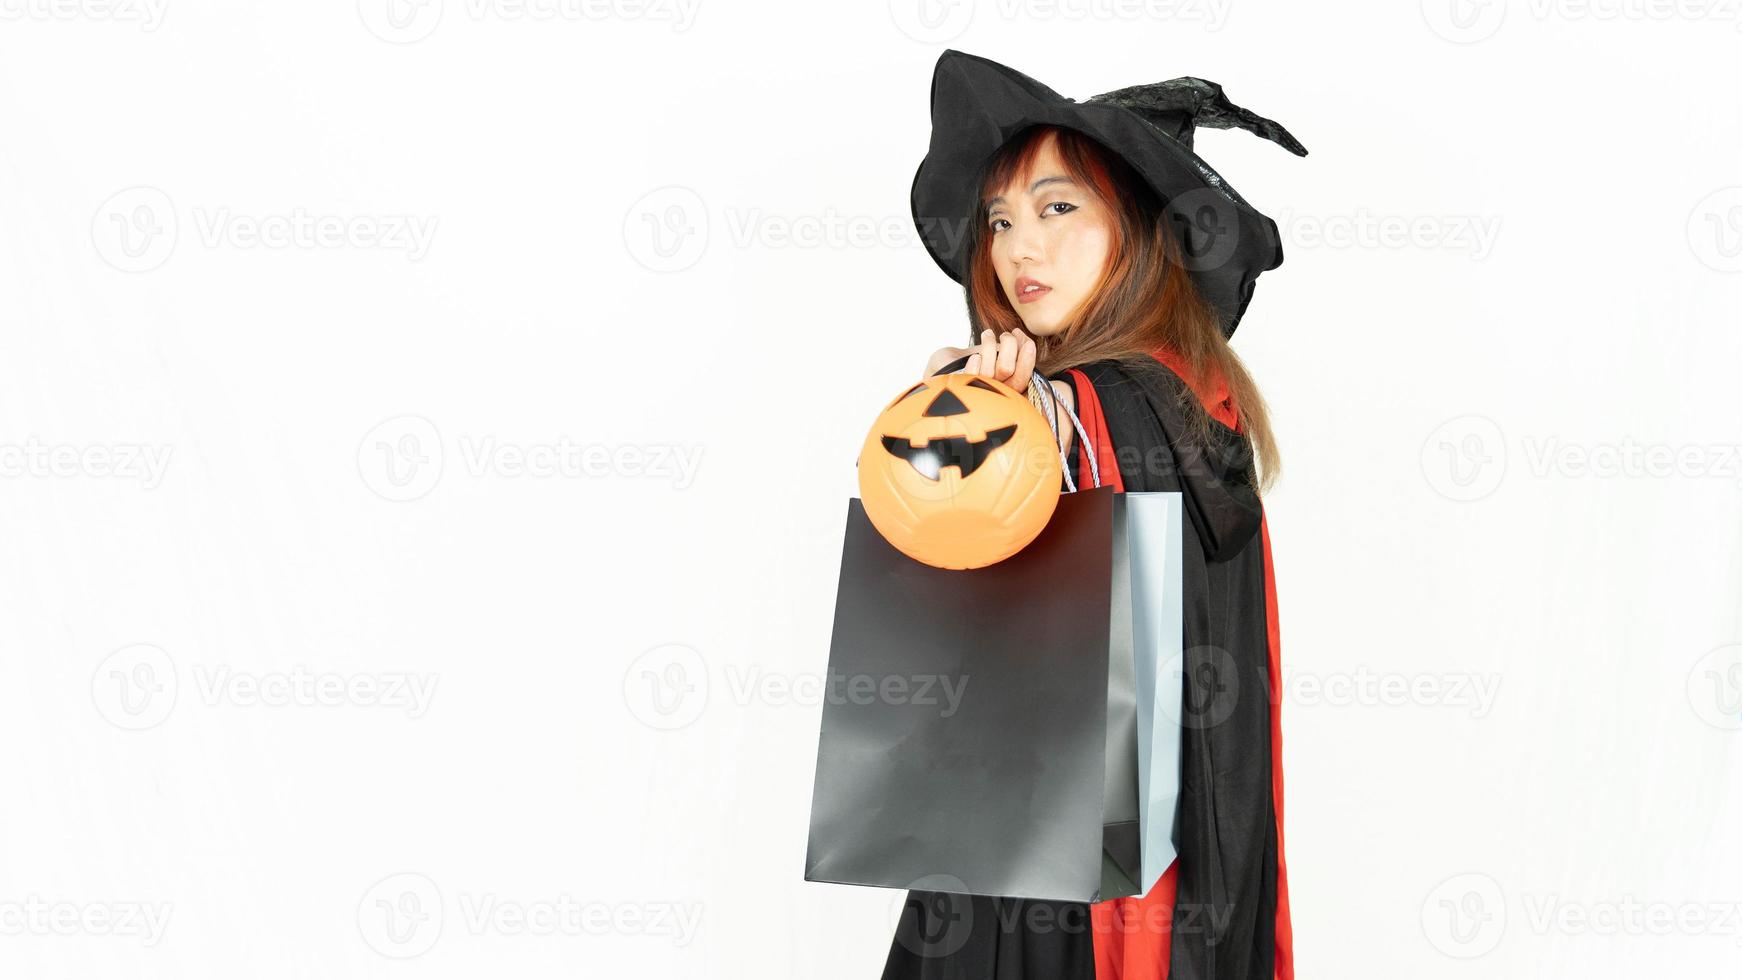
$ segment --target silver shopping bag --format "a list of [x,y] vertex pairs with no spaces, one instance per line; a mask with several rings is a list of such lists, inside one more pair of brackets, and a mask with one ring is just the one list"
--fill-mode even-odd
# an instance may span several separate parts
[[1123,494],[1130,546],[1135,681],[1137,692],[1137,730],[1141,860],[1140,894],[1147,894],[1177,856],[1174,835],[1180,784],[1180,728],[1183,693],[1182,493],[1176,492],[1131,492]]

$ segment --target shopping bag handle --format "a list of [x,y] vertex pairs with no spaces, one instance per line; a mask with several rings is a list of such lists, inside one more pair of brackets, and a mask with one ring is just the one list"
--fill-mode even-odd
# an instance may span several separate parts
[[1102,487],[1097,456],[1075,411],[1058,397],[1050,382],[1038,373],[1031,378],[1030,388],[1032,392],[1037,384],[1046,397],[1041,402],[1047,406],[1043,414],[1052,430],[1055,442],[1059,447],[1061,463],[1068,492],[1076,492],[1077,488],[1071,474],[1070,462],[1059,435],[1058,410],[1062,409],[1068,416],[1075,429],[1081,446],[1089,462],[1095,489]]

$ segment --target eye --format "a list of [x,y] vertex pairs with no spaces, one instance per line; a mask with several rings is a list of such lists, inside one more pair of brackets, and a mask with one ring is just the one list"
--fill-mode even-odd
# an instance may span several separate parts
[[977,378],[968,382],[968,387],[975,387],[994,392],[996,394],[1004,394],[989,383]]
[[1060,214],[1067,213],[1072,210],[1076,210],[1078,206],[1062,201],[1058,201],[1050,203],[1043,208],[1043,218],[1049,208],[1062,207],[1068,209],[1065,211],[1051,212],[1054,214]]
[[1001,218],[994,218],[990,223],[992,233],[996,234],[997,231],[1001,230],[998,226],[1000,222],[1008,224],[1008,220]]
[[914,394],[928,390],[927,385],[920,383],[909,389],[891,403],[892,406],[899,403]]

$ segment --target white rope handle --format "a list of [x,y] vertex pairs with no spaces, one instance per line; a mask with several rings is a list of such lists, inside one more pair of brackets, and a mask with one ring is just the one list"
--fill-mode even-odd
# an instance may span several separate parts
[[1097,454],[1089,443],[1086,432],[1076,412],[1059,398],[1048,380],[1038,374],[1030,385],[1038,383],[1047,396],[1047,402],[1049,406],[1048,421],[1053,433],[1055,441],[1060,447],[1060,455],[1068,492],[1076,492],[1076,486],[1071,476],[1068,456],[1060,439],[1056,412],[1060,407],[1065,411],[1073,425],[1081,446],[1088,459],[1095,488],[1100,488],[1102,484],[1099,469]]

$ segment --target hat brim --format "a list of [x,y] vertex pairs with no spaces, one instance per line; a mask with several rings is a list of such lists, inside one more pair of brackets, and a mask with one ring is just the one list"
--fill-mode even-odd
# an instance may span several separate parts
[[1160,196],[1187,256],[1186,263],[1201,294],[1221,316],[1224,334],[1231,336],[1251,299],[1258,274],[1280,266],[1283,256],[1276,222],[1249,205],[1215,170],[1188,148],[1134,112],[1118,105],[1070,100],[1024,74],[987,59],[950,49],[938,58],[931,88],[932,131],[928,151],[914,175],[909,202],[922,242],[942,270],[959,284],[964,282],[977,215],[978,180],[986,163],[1009,139],[1030,126],[1048,124],[1080,131],[1125,159]]

